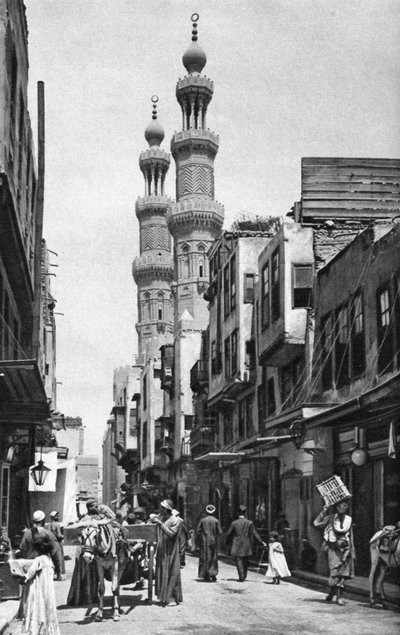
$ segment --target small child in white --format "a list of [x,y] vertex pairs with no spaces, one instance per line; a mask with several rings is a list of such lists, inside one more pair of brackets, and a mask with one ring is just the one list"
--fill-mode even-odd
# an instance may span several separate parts
[[280,584],[280,578],[290,576],[291,574],[288,568],[282,544],[279,541],[279,536],[277,532],[271,532],[269,540],[268,575],[273,578],[273,584]]

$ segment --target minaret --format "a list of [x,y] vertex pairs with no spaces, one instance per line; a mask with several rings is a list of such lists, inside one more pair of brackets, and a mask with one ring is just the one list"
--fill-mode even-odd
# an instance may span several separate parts
[[198,14],[193,14],[191,18],[193,25],[191,44],[184,54],[182,60],[188,75],[177,82],[176,96],[182,112],[182,130],[174,134],[171,143],[171,151],[176,163],[176,202],[172,205],[167,217],[168,228],[174,240],[174,264],[175,274],[173,286],[174,298],[174,327],[175,431],[175,454],[179,453],[180,442],[185,436],[188,425],[185,415],[192,415],[192,396],[190,388],[190,369],[200,356],[201,332],[207,327],[209,318],[207,303],[203,296],[208,284],[209,277],[207,251],[221,231],[225,208],[214,200],[214,160],[218,150],[219,137],[207,128],[206,121],[207,109],[213,95],[213,82],[201,74],[207,59],[204,50],[198,45],[197,28]]
[[151,358],[160,358],[160,346],[172,341],[173,315],[173,302],[171,292],[171,285],[174,273],[171,249],[171,237],[167,228],[166,217],[171,201],[164,193],[165,178],[170,164],[170,155],[160,148],[165,135],[164,131],[157,119],[157,96],[152,96],[153,106],[152,121],[145,130],[145,137],[150,147],[140,154],[139,165],[144,177],[145,187],[145,197],[139,197],[136,203],[136,215],[139,221],[140,255],[133,262],[132,271],[137,287],[138,311],[138,321],[136,325],[138,336],[138,361],[142,363]]

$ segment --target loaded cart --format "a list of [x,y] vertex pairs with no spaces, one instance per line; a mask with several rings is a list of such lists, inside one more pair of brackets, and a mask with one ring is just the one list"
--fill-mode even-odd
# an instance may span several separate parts
[[[158,535],[158,525],[142,523],[143,524],[128,525],[123,527],[130,553],[135,552],[135,547],[142,542],[142,548],[139,553],[140,560],[138,564],[139,570],[139,577],[145,577],[148,581],[148,602],[151,603],[153,598],[154,568],[155,565],[154,558]],[[124,583],[122,576],[121,583]]]

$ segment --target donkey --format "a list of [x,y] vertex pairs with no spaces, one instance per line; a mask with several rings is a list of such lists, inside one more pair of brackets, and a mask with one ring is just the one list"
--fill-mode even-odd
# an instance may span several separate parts
[[[400,526],[399,523],[394,527],[389,527],[379,531],[371,538],[370,543],[371,567],[369,577],[370,607],[375,607],[379,604],[382,608],[386,608],[386,598],[384,592],[384,579],[386,572],[389,568],[395,568],[400,567]],[[386,536],[388,545],[387,551],[380,550],[381,538]],[[391,531],[390,535],[387,530]]]
[[85,527],[81,532],[82,554],[84,561],[88,563],[95,562],[99,582],[98,585],[99,605],[95,617],[96,622],[102,621],[103,617],[105,586],[105,579],[111,581],[113,597],[113,620],[118,622],[120,618],[119,607],[119,593],[120,579],[129,560],[129,554],[126,542],[123,539],[122,533],[108,522],[104,523],[99,522]]

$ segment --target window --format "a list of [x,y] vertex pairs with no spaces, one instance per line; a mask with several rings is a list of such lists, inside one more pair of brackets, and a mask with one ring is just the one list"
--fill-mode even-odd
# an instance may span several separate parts
[[387,287],[378,291],[377,298],[377,303],[378,357],[378,369],[379,375],[392,370],[394,358],[393,331],[391,324],[391,300],[389,288]]
[[271,377],[268,379],[267,388],[267,403],[268,415],[269,417],[275,414],[276,410],[275,389],[275,384],[274,379],[275,378]]
[[142,433],[141,437],[142,443],[142,455],[144,459],[147,455],[147,421],[144,421],[142,427]]
[[224,412],[223,417],[223,439],[224,445],[231,443],[233,439],[232,418],[231,412]]
[[254,431],[253,418],[253,407],[252,396],[248,396],[245,401],[246,405],[246,436],[247,438],[253,435]]
[[224,351],[225,373],[225,378],[228,379],[231,377],[231,360],[230,343],[230,339],[229,337],[225,339],[224,346]]
[[245,400],[243,400],[239,402],[238,416],[238,435],[239,439],[241,439],[245,438],[246,424],[246,413]]
[[146,411],[147,409],[147,375],[144,375],[143,380],[143,410]]
[[293,265],[293,289],[292,308],[306,308],[311,306],[313,278],[313,269],[312,265]]
[[347,383],[349,379],[349,329],[348,308],[346,305],[341,307],[337,310],[336,319],[335,368],[335,378],[337,386],[340,387]]
[[237,346],[237,331],[232,332],[231,341],[231,369],[232,375],[236,373],[238,365],[237,360],[238,353]]
[[292,405],[291,394],[291,370],[290,366],[281,369],[281,398],[282,408],[287,408]]
[[244,277],[244,303],[249,303],[253,304],[254,302],[254,284],[255,278],[254,274],[245,274]]
[[273,322],[279,318],[280,314],[280,281],[279,277],[280,273],[280,265],[279,250],[277,250],[272,254],[271,265],[271,318]]
[[233,310],[236,306],[236,261],[235,256],[234,254],[231,258],[230,263],[230,309]]
[[303,360],[300,358],[296,358],[293,363],[293,398],[295,403],[300,393],[303,386],[303,382],[302,382],[304,366]]
[[268,327],[270,322],[270,291],[269,268],[269,262],[262,268],[261,295],[261,318],[262,328]]
[[245,349],[246,353],[245,362],[245,367],[250,370],[254,370],[256,367],[256,362],[255,341],[253,340],[247,340],[246,343]]
[[217,354],[216,343],[214,340],[211,344],[211,374],[214,375],[217,373]]
[[229,314],[230,310],[230,298],[229,293],[230,295],[229,282],[229,264],[227,264],[224,269],[224,317],[225,317]]
[[203,278],[204,274],[204,271],[203,264],[200,264],[199,267],[199,277],[202,278]]
[[365,357],[365,346],[364,323],[362,298],[360,294],[355,296],[351,314],[351,372],[352,376],[360,376],[365,370],[365,366],[366,362]]
[[258,409],[259,425],[259,429],[263,428],[265,421],[267,417],[267,401],[266,397],[267,377],[267,368],[264,364],[262,367],[262,377],[260,386],[258,388]]

